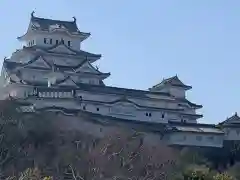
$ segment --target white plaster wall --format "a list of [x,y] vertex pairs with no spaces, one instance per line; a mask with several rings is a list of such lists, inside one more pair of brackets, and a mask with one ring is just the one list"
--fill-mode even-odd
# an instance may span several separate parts
[[[38,98],[38,100],[33,99],[32,102],[35,103],[36,107],[38,108],[55,106],[62,107],[66,107],[70,109],[81,109],[89,112],[96,113],[103,115],[126,119],[127,120],[135,120],[140,121],[149,122],[168,123],[167,118],[161,118],[161,116],[159,116],[159,112],[156,112],[151,115],[151,117],[149,116],[145,116],[147,115],[145,114],[150,112],[143,109],[137,109],[137,108],[133,106],[131,110],[129,107],[127,108],[123,105],[119,104],[115,104],[111,106],[107,105],[96,104],[88,103],[81,103],[76,101],[72,101],[72,98],[59,100],[58,98],[49,98],[51,99]],[[113,108],[117,108],[121,110],[123,111],[121,113],[121,111],[117,112],[112,109]],[[127,110],[127,114],[125,111],[123,110]]]
[[184,98],[185,96],[185,90],[184,90],[181,88],[173,87],[169,87],[169,93],[174,96],[178,98]]
[[[222,147],[223,145],[224,135],[205,134],[201,133],[180,132],[179,132],[174,132],[168,135],[168,140],[169,144],[174,145],[183,145],[196,146],[215,147]],[[198,138],[200,137],[201,139]]]
[[[164,122],[164,123],[170,121],[179,121],[183,120],[186,122],[197,123],[196,119],[192,118],[184,117],[182,117],[180,113],[175,112],[171,112],[158,109],[160,110],[158,111],[154,110],[150,110],[142,109],[143,110],[138,110],[142,112],[138,114],[140,115],[136,115],[137,119],[146,119],[147,121]],[[85,100],[88,100],[104,102],[109,102],[114,101],[120,98],[122,96],[108,94],[110,95],[102,94],[93,94],[91,93],[78,91],[77,94],[79,96],[83,96],[81,97]],[[148,105],[154,107],[156,107],[152,105],[155,105],[156,101],[151,104],[149,100],[145,100],[150,103],[144,103],[144,100],[140,100],[131,98],[129,99],[132,100],[134,102],[143,103],[140,105],[144,106]],[[146,113],[151,113],[151,117],[147,116],[146,117]],[[164,102],[159,100],[159,102],[163,104]],[[164,118],[162,118],[162,116],[164,113]],[[136,110],[138,109],[140,108],[136,108]],[[117,116],[120,117],[120,115]]]
[[176,102],[166,101],[162,99],[157,99],[159,100],[154,99],[151,101],[152,100],[142,99],[130,98],[131,101],[132,99],[132,101],[145,106],[150,106],[158,108],[166,108],[175,109],[179,109],[179,107],[178,107]]
[[[75,50],[80,50],[80,46],[81,40],[79,37],[72,37],[67,34],[64,32],[56,32],[52,33],[48,33],[50,34],[45,33],[41,33],[35,34],[35,40],[37,45],[46,47],[50,47],[55,44],[57,39],[59,43],[60,42],[62,38],[64,40],[66,45],[68,45],[67,42],[70,41],[71,41],[71,48]],[[44,38],[51,39],[52,39],[52,44],[44,44]]]
[[2,90],[3,93],[5,98],[9,96],[10,95],[14,97],[22,98],[26,97],[26,94],[29,93],[33,93],[33,87],[29,86],[27,86],[15,84],[10,83],[10,85],[9,83],[6,87],[5,86]]
[[107,94],[109,95],[104,94],[96,93],[98,92],[94,93],[89,93],[91,92],[77,90],[76,94],[79,96],[83,96],[81,97],[85,100],[100,101],[105,102],[109,102],[114,101],[120,98],[121,96],[113,94]]
[[179,87],[163,86],[162,86],[158,88],[155,88],[151,91],[161,92],[165,92],[169,93],[174,96],[180,98],[184,98],[185,96],[185,90]]
[[223,128],[223,130],[225,133],[225,140],[240,140],[240,128]]

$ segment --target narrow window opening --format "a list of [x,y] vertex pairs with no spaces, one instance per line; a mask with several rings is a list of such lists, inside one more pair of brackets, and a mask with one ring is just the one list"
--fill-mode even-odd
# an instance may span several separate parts
[[44,40],[44,44],[46,44],[47,39],[45,37]]
[[86,106],[83,106],[83,110],[86,110]]
[[56,40],[56,44],[58,44],[58,40]]
[[52,44],[52,39],[50,39],[50,44]]
[[146,115],[147,116],[149,116],[147,112]]
[[96,108],[97,111],[99,111],[99,108]]
[[71,46],[71,41],[68,41],[68,46]]
[[164,114],[162,114],[162,118],[164,118]]
[[151,115],[153,114],[149,113],[149,117],[153,116]]

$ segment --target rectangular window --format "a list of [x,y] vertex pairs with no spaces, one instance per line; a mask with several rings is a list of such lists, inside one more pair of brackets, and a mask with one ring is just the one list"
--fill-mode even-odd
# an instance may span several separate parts
[[209,136],[208,139],[209,140],[211,141],[215,139],[214,138],[213,136]]
[[52,44],[52,39],[50,39],[50,44]]
[[62,44],[64,44],[64,40],[62,40]]
[[240,130],[236,130],[237,135],[239,135],[240,134]]
[[202,136],[196,136],[196,140],[199,141],[203,140],[202,139]]
[[71,41],[68,41],[68,46],[71,46]]
[[56,40],[56,44],[58,44],[58,40]]
[[47,39],[45,37],[44,39],[44,44],[46,44],[47,43]]

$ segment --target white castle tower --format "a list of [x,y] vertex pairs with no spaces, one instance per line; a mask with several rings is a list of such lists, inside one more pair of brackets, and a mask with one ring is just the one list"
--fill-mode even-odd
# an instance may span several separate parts
[[177,122],[192,123],[197,123],[197,119],[203,116],[196,114],[196,110],[203,106],[197,105],[187,100],[184,92],[192,88],[182,83],[177,76],[167,79],[147,90],[137,90],[106,86],[103,81],[110,76],[110,73],[103,73],[91,64],[101,58],[101,54],[94,54],[81,50],[81,43],[90,36],[90,33],[81,32],[77,26],[76,17],[71,21],[64,21],[41,18],[35,16],[33,11],[27,31],[24,35],[17,39],[25,44],[23,48],[15,51],[10,58],[5,58],[3,64],[1,76],[2,86],[2,97],[6,98],[10,96],[33,104],[36,109],[40,109],[72,111],[77,111],[81,110],[112,117],[130,120],[159,123]]

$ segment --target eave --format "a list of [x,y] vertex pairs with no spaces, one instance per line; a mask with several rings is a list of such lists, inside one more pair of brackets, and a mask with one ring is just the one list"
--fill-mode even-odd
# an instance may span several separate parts
[[188,100],[184,98],[177,98],[175,99],[181,103],[186,103],[191,107],[195,109],[200,109],[204,106],[193,103]]
[[17,37],[17,40],[21,41],[25,41],[28,40],[29,36],[32,36],[33,34],[31,30],[28,30],[24,35]]
[[29,30],[23,35],[16,38],[20,41],[24,41],[28,39],[26,38],[30,35],[32,35],[36,33],[51,34],[55,34],[53,33],[59,32],[66,33],[68,36],[76,38],[80,38],[81,40],[81,42],[85,40],[92,35],[90,34],[92,33],[82,32],[71,33],[66,30],[55,29],[51,31],[38,30],[34,30],[33,29]]

